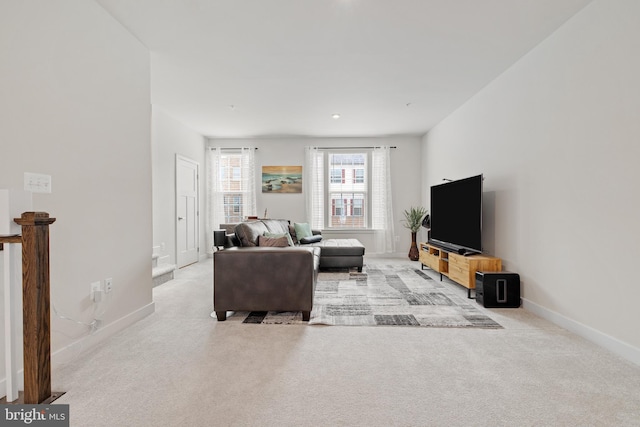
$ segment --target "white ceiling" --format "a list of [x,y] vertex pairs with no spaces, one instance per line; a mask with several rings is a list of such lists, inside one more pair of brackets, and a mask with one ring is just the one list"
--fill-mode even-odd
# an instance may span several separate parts
[[[327,136],[368,136],[410,134],[423,134],[466,101],[554,31],[592,0],[95,0],[151,51],[151,103],[201,134],[213,137],[236,137],[290,135]],[[340,113],[341,119],[332,119],[332,113]]]

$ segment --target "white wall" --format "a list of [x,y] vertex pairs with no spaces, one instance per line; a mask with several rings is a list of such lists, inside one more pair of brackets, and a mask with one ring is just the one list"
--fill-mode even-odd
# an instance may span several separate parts
[[200,192],[200,254],[201,258],[206,258],[204,217],[205,195],[204,191],[206,180],[204,179],[205,163],[204,158],[205,138],[154,106],[152,110],[152,145],[153,167],[153,246],[160,246],[163,242],[165,249],[162,255],[169,255],[171,264],[176,264],[176,155],[186,157],[199,163],[200,178],[199,182]]
[[482,172],[485,176],[488,229],[485,236],[489,251],[502,258],[506,269],[520,273],[526,306],[618,351],[640,364],[640,345],[637,272],[636,266],[640,258],[639,184],[640,134],[640,57],[637,52],[640,45],[640,3],[635,0],[594,1],[463,106],[433,129],[424,139],[423,168],[426,183],[422,194],[427,201],[429,187],[444,178],[460,178]]
[[[261,194],[261,174],[262,166],[285,166],[304,165],[304,148],[308,146],[333,147],[347,147],[388,145],[398,147],[391,151],[391,165],[395,231],[397,239],[395,256],[408,256],[410,244],[410,231],[402,226],[403,210],[421,204],[421,138],[416,136],[391,136],[387,137],[339,138],[321,138],[299,137],[234,139],[210,139],[213,145],[221,147],[232,147],[253,146],[258,148],[256,155],[256,184],[258,189],[257,200],[257,215],[262,217],[266,207],[270,218],[288,219],[294,222],[306,222],[304,194]],[[326,231],[322,234],[331,237],[349,237],[358,238],[365,246],[367,255],[372,255],[377,251],[373,234],[364,232],[334,233]]]
[[[112,277],[114,287],[105,306],[103,329],[90,338],[95,342],[153,311],[151,277],[152,230],[151,226],[150,75],[148,51],[96,3],[76,0],[3,2],[0,6],[0,131],[0,188],[22,189],[24,171],[52,175],[52,194],[34,194],[33,201],[34,210],[47,212],[58,220],[50,228],[51,301],[63,315],[89,323],[94,316],[89,283]],[[52,312],[52,349],[55,361],[76,354],[84,345],[69,345],[88,336],[88,328],[58,318]]]

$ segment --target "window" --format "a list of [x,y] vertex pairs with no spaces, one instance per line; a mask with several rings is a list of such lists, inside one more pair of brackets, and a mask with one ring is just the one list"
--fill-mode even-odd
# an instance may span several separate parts
[[225,215],[225,220],[229,223],[241,222],[242,218],[242,195],[240,194],[224,193],[224,202],[223,207]]
[[[333,216],[340,217],[343,215],[344,209],[343,199],[340,198],[336,198],[332,200],[332,204]],[[334,196],[337,197],[341,197],[339,196]]]
[[224,153],[220,156],[219,179],[223,196],[224,223],[236,223],[244,220],[243,208],[245,195],[243,191],[242,168],[242,153]]
[[360,217],[363,216],[364,210],[364,200],[360,199],[352,199],[352,216],[356,217]]
[[241,179],[241,168],[239,167],[232,167],[232,176],[234,181],[240,181]]
[[344,183],[344,170],[340,169],[331,169],[330,177],[331,181],[331,183]]
[[209,254],[213,254],[213,231],[219,229],[221,224],[225,224],[241,222],[248,216],[256,215],[255,174],[255,148],[248,147],[228,149],[209,146],[206,152],[206,217],[205,222],[206,228],[207,250]]
[[305,182],[306,188],[305,203],[308,219],[313,228],[333,227],[337,228],[370,229],[375,236],[377,250],[381,253],[395,253],[395,241],[391,189],[390,146],[357,148],[348,153],[342,150],[317,147],[305,147]]
[[354,172],[354,182],[357,183],[364,183],[364,169],[355,169]]
[[328,158],[329,177],[328,190],[328,226],[340,228],[367,228],[367,204],[368,186],[366,177],[367,153],[329,153]]

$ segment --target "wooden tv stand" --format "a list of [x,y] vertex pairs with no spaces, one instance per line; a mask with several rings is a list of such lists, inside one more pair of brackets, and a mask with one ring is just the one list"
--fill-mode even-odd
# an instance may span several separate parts
[[466,256],[451,252],[445,250],[427,243],[419,243],[419,259],[422,268],[426,266],[440,274],[441,280],[443,275],[467,288],[468,290],[468,298],[471,298],[471,289],[475,289],[475,275],[476,271],[501,271],[502,267],[500,258],[493,257],[480,254]]

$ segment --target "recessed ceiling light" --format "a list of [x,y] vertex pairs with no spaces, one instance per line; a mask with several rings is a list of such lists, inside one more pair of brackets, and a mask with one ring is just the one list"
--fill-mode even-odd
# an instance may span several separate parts
[[337,119],[336,120],[340,118],[340,114],[335,113],[331,116],[333,119]]

